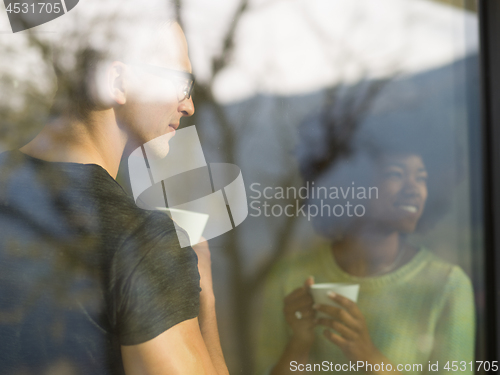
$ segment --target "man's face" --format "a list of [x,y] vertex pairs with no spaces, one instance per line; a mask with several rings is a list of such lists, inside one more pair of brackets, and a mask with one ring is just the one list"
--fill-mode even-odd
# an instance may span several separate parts
[[[194,105],[191,96],[190,99],[179,97],[179,89],[183,84],[182,79],[173,75],[169,77],[160,77],[140,68],[127,64],[127,71],[124,75],[125,81],[126,103],[116,110],[118,123],[126,130],[129,136],[129,144],[137,147],[162,135],[169,134],[173,136],[180,123],[180,119],[185,116],[191,116],[194,112]],[[184,34],[179,24],[175,23],[158,31],[158,40],[155,44],[155,53],[144,60],[145,64],[168,69],[191,73],[191,65],[188,55],[188,48]]]

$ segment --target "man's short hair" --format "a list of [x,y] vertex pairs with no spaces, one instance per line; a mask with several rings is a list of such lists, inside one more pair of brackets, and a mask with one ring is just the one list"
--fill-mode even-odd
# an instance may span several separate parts
[[134,0],[122,0],[118,2],[111,0],[87,0],[60,19],[62,33],[57,33],[49,39],[57,82],[57,89],[52,109],[52,114],[70,113],[80,118],[85,118],[89,112],[100,108],[96,83],[99,73],[106,64],[116,60],[124,62],[145,59],[157,49],[159,32],[177,21],[176,10],[172,2],[167,0],[149,0],[145,2]]

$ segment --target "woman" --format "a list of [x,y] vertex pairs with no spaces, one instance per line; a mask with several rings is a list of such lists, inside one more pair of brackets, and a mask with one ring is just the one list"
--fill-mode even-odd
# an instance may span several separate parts
[[[470,280],[460,268],[440,260],[427,249],[414,246],[405,240],[405,235],[416,230],[428,199],[428,172],[421,154],[401,149],[365,157],[365,162],[348,165],[345,170],[352,172],[360,165],[364,164],[363,173],[378,190],[378,196],[368,201],[365,216],[352,218],[341,225],[331,225],[324,231],[333,241],[329,245],[285,259],[274,270],[266,286],[258,350],[257,365],[259,373],[280,375],[313,370],[325,373],[345,373],[355,371],[371,374],[424,374],[429,372],[429,366],[438,363],[439,373],[446,372],[444,368],[447,362],[468,363],[473,360],[474,340],[474,311],[472,290]],[[344,309],[323,305],[314,305],[309,288],[313,283],[338,282],[361,284],[357,304],[336,294],[330,297]],[[330,318],[316,319],[318,310],[326,313]],[[460,374],[472,373],[468,364]],[[305,367],[307,363],[318,366]],[[284,300],[284,309],[279,307]]]

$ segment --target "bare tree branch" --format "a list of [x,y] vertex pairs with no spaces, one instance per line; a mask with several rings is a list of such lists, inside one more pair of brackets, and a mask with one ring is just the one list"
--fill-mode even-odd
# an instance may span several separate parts
[[230,54],[234,49],[234,43],[235,33],[240,20],[246,10],[248,6],[249,0],[241,0],[241,1],[232,19],[232,21],[224,38],[222,51],[218,56],[213,58],[212,63],[212,82],[216,75],[228,64],[229,60]]
[[[248,280],[248,287],[251,292],[255,293],[262,284],[264,283],[273,267],[283,256],[287,251],[289,247],[288,244],[292,239],[291,234],[297,220],[296,216],[286,216],[282,225],[275,237],[275,242],[272,247],[275,251],[260,268],[253,277]],[[290,174],[288,179],[285,182],[285,186],[293,186],[294,175]]]

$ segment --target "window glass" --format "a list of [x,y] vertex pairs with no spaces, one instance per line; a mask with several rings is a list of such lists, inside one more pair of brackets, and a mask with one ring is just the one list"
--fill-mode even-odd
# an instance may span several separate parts
[[[109,366],[121,368],[120,345],[135,345],[149,340],[199,313],[199,283],[193,247],[201,236],[209,240],[220,341],[230,373],[278,375],[299,371],[342,373],[384,369],[395,373],[418,374],[460,371],[463,375],[495,370],[491,360],[480,369],[475,361],[486,361],[483,216],[478,17],[475,0],[331,0],[175,1],[169,12],[140,2],[66,1],[45,6],[42,17],[21,17],[42,3],[29,3],[26,12],[9,0],[0,10],[0,291],[0,369],[9,374],[51,373],[55,374],[106,373]],[[34,138],[51,123],[47,137]],[[34,139],[36,147],[21,148]]]

